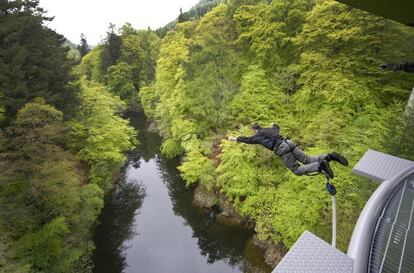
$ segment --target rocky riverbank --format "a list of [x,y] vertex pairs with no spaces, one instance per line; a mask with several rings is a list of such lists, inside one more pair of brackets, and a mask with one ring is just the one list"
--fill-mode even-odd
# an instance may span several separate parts
[[[226,196],[214,190],[208,191],[203,185],[199,184],[195,187],[193,203],[196,206],[209,210],[212,217],[213,217],[219,222],[226,225],[235,226],[239,226],[250,229],[254,229],[255,225],[254,221],[241,217],[226,197]],[[249,244],[253,244],[261,249],[264,254],[265,261],[269,266],[274,267],[278,264],[287,252],[287,248],[282,244],[275,244],[269,241],[262,241],[257,238],[257,235],[254,235]]]

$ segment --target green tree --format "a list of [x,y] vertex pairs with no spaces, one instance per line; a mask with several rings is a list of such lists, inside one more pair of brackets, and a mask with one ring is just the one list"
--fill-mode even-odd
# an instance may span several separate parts
[[55,270],[61,273],[64,266],[64,262],[63,258],[65,253],[64,241],[65,235],[69,234],[69,226],[65,223],[65,219],[63,217],[59,217],[44,225],[39,231],[27,234],[21,238],[17,243],[17,255],[24,263],[29,264],[33,272],[41,272]]
[[[280,87],[276,86],[273,86],[267,78],[265,71],[256,65],[251,65],[243,76],[241,82],[240,92],[233,99],[229,107],[232,120],[237,124],[251,124],[254,122],[260,122],[263,124],[270,124],[278,120],[282,120],[282,115],[284,104],[286,99]],[[246,113],[250,113],[247,116]]]
[[120,60],[130,65],[132,72],[130,80],[132,80],[136,89],[139,90],[141,86],[150,84],[155,79],[155,71],[156,61],[159,53],[160,39],[150,30],[143,30],[135,31],[129,25],[128,28],[124,26],[127,30],[123,30],[121,35],[122,39],[121,56]]
[[154,85],[155,84],[152,84],[148,86],[145,86],[140,90],[139,94],[140,102],[145,112],[145,114],[148,118],[153,119],[155,118],[155,114],[156,114],[155,110],[158,99]]
[[108,28],[107,35],[107,36],[104,42],[103,47],[101,58],[102,69],[105,73],[109,67],[117,63],[121,55],[121,51],[122,41],[121,37],[116,33],[116,29],[114,24],[110,23]]
[[269,4],[261,0],[258,4],[252,5],[243,5],[235,12],[234,17],[239,33],[239,40],[244,46],[248,47],[253,55],[265,68],[273,70],[292,63],[298,56],[297,48],[293,43],[296,34],[300,32],[306,17],[306,12],[312,8],[312,1],[302,0],[280,0],[273,1]]
[[123,39],[121,51],[121,56],[120,63],[122,63],[122,66],[129,70],[128,81],[132,83],[136,90],[139,90],[141,82],[141,72],[145,55],[143,50],[140,45],[142,41],[138,35],[130,35],[128,36],[124,36]]
[[111,179],[112,175],[120,166],[125,160],[124,152],[133,147],[135,133],[133,129],[128,125],[128,121],[123,119],[117,114],[123,110],[124,106],[120,99],[110,94],[105,87],[96,83],[90,83],[82,82],[81,103],[77,110],[76,118],[71,124],[71,134],[72,138],[71,145],[76,152],[79,159],[88,162],[90,166],[90,181],[97,184],[105,191],[111,187],[112,180]]
[[[402,114],[412,87],[413,75],[383,71],[377,65],[412,58],[412,29],[359,10],[328,0],[309,1],[303,0],[250,1],[230,1],[228,5],[219,5],[200,19],[178,24],[162,41],[154,84],[142,89],[140,96],[146,113],[155,118],[164,137],[163,152],[171,156],[185,152],[180,171],[188,183],[200,183],[207,188],[215,188],[226,195],[241,214],[255,221],[260,238],[285,243],[289,248],[306,228],[328,240],[330,236],[330,201],[317,177],[296,177],[288,171],[272,152],[257,147],[220,141],[224,135],[245,135],[251,133],[247,126],[256,120],[266,127],[273,121],[281,126],[283,136],[291,138],[309,154],[319,154],[334,150],[345,154],[353,165],[369,147],[412,159],[412,124]],[[339,213],[350,220],[340,223],[339,229],[343,231],[338,238],[339,248],[346,249],[355,222],[361,208],[376,186],[353,175],[349,169],[333,165],[338,183]]]
[[189,15],[185,13],[182,12],[182,8],[180,8],[180,13],[177,19],[178,23],[183,23],[181,22],[189,21],[190,19]]
[[123,100],[127,100],[131,98],[131,97],[136,91],[133,81],[131,80],[133,72],[131,66],[124,62],[120,62],[108,68],[107,83],[108,87],[113,94],[119,96]]
[[137,32],[132,26],[129,22],[127,22],[121,27],[120,31],[121,35],[122,38],[132,35],[136,35],[137,33]]
[[92,49],[87,55],[83,57],[79,65],[75,69],[79,75],[89,81],[93,81],[103,83],[105,78],[106,72],[102,70],[103,65],[102,64],[102,53],[104,49],[102,45],[101,45]]
[[[412,35],[403,27],[397,24],[359,10],[350,9],[344,5],[329,1],[319,1],[308,15],[307,20],[303,28],[303,32],[299,34],[295,42],[301,50],[298,68],[300,75],[298,79],[298,84],[303,86],[297,102],[299,113],[313,120],[303,119],[309,130],[303,132],[308,136],[316,130],[320,134],[312,137],[312,141],[324,139],[334,145],[338,143],[343,137],[337,129],[346,127],[353,120],[369,113],[378,115],[395,102],[406,98],[410,89],[409,79],[413,75],[408,75],[384,73],[378,69],[378,64],[384,62],[384,58],[389,59],[398,59],[409,52],[409,45],[404,41]],[[319,108],[319,119],[323,116],[332,116],[333,110],[342,118],[329,118],[324,125],[315,117],[307,115],[314,107]],[[339,16],[332,16],[335,12]],[[363,128],[366,133],[367,128]]]
[[[88,208],[87,204],[81,197],[81,180],[77,170],[77,163],[74,157],[65,148],[68,144],[65,135],[68,130],[63,122],[63,113],[45,103],[44,98],[37,98],[18,111],[15,122],[5,130],[0,152],[0,204],[3,208],[0,213],[0,229],[4,235],[18,241],[8,245],[9,260],[4,267],[6,268],[13,264],[13,258],[26,265],[22,268],[30,268],[30,272],[70,272],[88,252],[84,246],[89,242],[89,228],[80,228],[85,222],[89,223],[95,219],[79,218],[79,208]],[[76,226],[76,232],[72,232],[72,226]]]
[[63,46],[65,40],[63,36],[42,25],[45,22],[53,20],[44,16],[44,11],[38,5],[38,1],[32,0],[26,1],[1,1],[0,6],[0,38],[2,42],[0,46],[0,88],[4,93],[3,101],[6,108],[6,118],[10,121],[14,118],[18,110],[26,103],[36,97],[42,97],[59,109],[69,112],[75,102],[75,95],[76,89],[67,84],[72,78],[70,71],[72,65],[71,61],[67,58],[68,48]]
[[137,32],[140,39],[140,43],[139,43],[143,53],[143,58],[141,62],[141,68],[139,77],[141,82],[141,86],[150,84],[155,78],[156,62],[158,58],[161,41],[154,33],[153,31],[149,30],[141,30]]
[[80,43],[77,47],[78,51],[80,52],[81,58],[82,58],[91,51],[90,47],[87,42],[86,37],[83,33],[82,33],[80,37]]
[[157,67],[157,76],[154,88],[146,89],[143,98],[147,103],[159,100],[154,111],[160,128],[167,139],[163,145],[163,151],[173,156],[181,152],[183,148],[188,152],[186,148],[206,150],[203,143],[200,147],[198,137],[204,137],[211,130],[215,130],[225,125],[227,114],[226,109],[229,102],[236,91],[241,69],[238,57],[234,52],[235,47],[235,29],[228,15],[226,5],[219,5],[211,12],[207,14],[201,19],[199,24],[188,22],[178,24],[176,32],[170,32],[164,39],[161,46]]
[[[75,160],[68,152],[63,149],[67,144],[64,135],[67,130],[62,121],[63,114],[46,103],[40,98],[27,104],[18,113],[15,123],[6,130],[5,139],[1,155],[2,168],[1,185],[1,200],[5,209],[2,214],[2,220],[7,221],[7,225],[13,233],[18,234],[25,230],[29,230],[38,224],[55,216],[62,215],[73,221],[79,204],[79,187],[80,179],[75,170]],[[16,209],[22,213],[14,214]]]

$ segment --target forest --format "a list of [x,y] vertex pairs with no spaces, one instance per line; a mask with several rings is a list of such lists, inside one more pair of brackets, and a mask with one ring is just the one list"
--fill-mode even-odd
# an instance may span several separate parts
[[306,153],[317,154],[334,151],[345,154],[351,167],[333,165],[338,193],[338,248],[346,251],[357,217],[376,185],[353,174],[351,168],[369,148],[414,160],[414,117],[405,111],[414,81],[414,74],[380,69],[382,63],[399,63],[414,59],[414,29],[331,0],[278,0],[268,1],[238,0],[214,1],[212,5],[203,2],[190,12],[180,14],[173,24],[157,30],[136,30],[128,22],[119,28],[111,24],[103,41],[90,50],[84,37],[76,50],[63,36],[46,27],[44,23],[51,20],[36,0],[15,0],[0,2],[0,143],[0,272],[91,272],[92,231],[103,205],[103,196],[115,186],[127,154],[139,141],[139,135],[124,117],[124,111],[142,108],[163,136],[162,153],[171,158],[181,158],[180,172],[188,186],[200,184],[206,189],[224,194],[242,216],[254,222],[258,238],[291,247],[304,230],[309,230],[327,241],[331,240],[331,222],[330,198],[324,189],[324,178],[320,176],[294,176],[273,153],[255,145],[247,145],[227,141],[227,136],[251,135],[250,125],[255,121],[266,127],[277,122],[283,136],[297,143]]
[[[141,89],[139,95],[147,115],[155,120],[164,137],[163,152],[171,157],[184,156],[180,171],[188,184],[200,183],[210,190],[214,189],[226,194],[242,215],[254,220],[260,238],[283,243],[290,248],[306,228],[329,242],[330,234],[330,200],[324,189],[324,178],[312,176],[297,177],[284,167],[282,161],[263,148],[225,141],[227,135],[251,135],[250,125],[256,121],[267,127],[273,122],[280,125],[282,135],[291,139],[309,154],[337,151],[345,155],[353,166],[369,148],[408,158],[413,160],[414,126],[404,113],[414,76],[404,72],[384,71],[378,66],[383,63],[413,59],[413,29],[333,1],[304,1],[279,0],[268,2],[263,1],[233,1],[219,5],[200,19],[181,23],[162,40],[157,64],[156,79],[152,84]],[[333,166],[336,176],[335,180],[338,190],[338,215],[347,221],[339,221],[339,248],[346,250],[357,216],[376,185],[354,175],[349,167]]]
[[[113,187],[125,158],[125,153],[137,144],[137,134],[128,121],[122,118],[122,113],[127,106],[120,92],[131,92],[133,82],[127,82],[122,86],[113,86],[115,79],[135,70],[123,70],[126,63],[121,63],[116,67],[112,66],[117,53],[112,51],[112,47],[102,45],[102,53],[106,62],[102,69],[112,68],[107,85],[88,80],[88,75],[80,74],[82,70],[78,65],[80,54],[74,48],[70,48],[63,36],[43,25],[51,19],[45,16],[37,1],[1,1],[0,6],[0,86],[1,100],[0,173],[0,272],[92,272],[91,256],[93,248],[92,229],[103,206],[103,195]],[[104,45],[119,42],[119,36],[109,31]],[[123,88],[115,93],[112,88]]]

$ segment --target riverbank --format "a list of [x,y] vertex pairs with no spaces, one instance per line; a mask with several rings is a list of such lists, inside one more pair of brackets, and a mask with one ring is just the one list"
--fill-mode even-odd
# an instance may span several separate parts
[[[223,194],[219,193],[219,190],[207,190],[202,184],[198,184],[195,189],[194,194],[193,204],[210,211],[217,221],[225,225],[234,226],[239,226],[248,229],[254,230],[255,225],[254,221],[241,217],[235,208]],[[260,248],[263,253],[266,264],[273,268],[280,262],[288,250],[283,244],[275,244],[269,241],[263,241],[259,240],[256,234],[251,239],[250,243]]]
[[[204,210],[206,214],[208,214],[210,219],[212,219],[217,222],[226,226],[240,228],[249,230],[255,233],[255,226],[255,222],[250,219],[241,217],[236,208],[231,203],[225,195],[220,193],[220,189],[208,190],[199,182],[194,188],[192,204]],[[254,234],[249,241],[250,248],[259,248],[262,254],[261,257],[270,268],[274,268],[282,259],[289,249],[282,243],[276,244],[270,241],[262,241],[258,239],[258,235]],[[149,119],[147,129],[148,131],[159,134],[156,122]],[[177,162],[177,166],[181,164],[181,162]]]
[[272,269],[265,264],[261,250],[252,243],[253,231],[239,226],[229,226],[216,219],[212,219],[206,211],[192,205],[195,189],[186,187],[185,183],[181,178],[177,167],[180,163],[178,159],[171,160],[164,157],[160,154],[161,137],[150,129],[150,125],[142,113],[128,113],[129,121],[138,131],[140,143],[128,156],[128,162],[124,170],[122,178],[116,188],[106,196],[104,208],[99,218],[99,224],[95,233],[95,239],[96,249],[94,255],[95,273],[146,272],[175,272],[179,273],[188,272],[219,272],[270,273]]

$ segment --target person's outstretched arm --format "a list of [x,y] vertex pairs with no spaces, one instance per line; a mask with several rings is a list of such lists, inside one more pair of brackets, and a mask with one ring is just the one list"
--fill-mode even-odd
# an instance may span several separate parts
[[404,62],[406,63],[401,63],[395,64],[391,63],[387,64],[382,64],[379,66],[383,69],[387,70],[400,71],[404,71],[410,73],[414,73],[414,62]]
[[255,135],[254,135],[250,137],[241,136],[237,137],[229,136],[228,139],[230,141],[234,141],[241,142],[249,144],[260,144],[260,143]]

